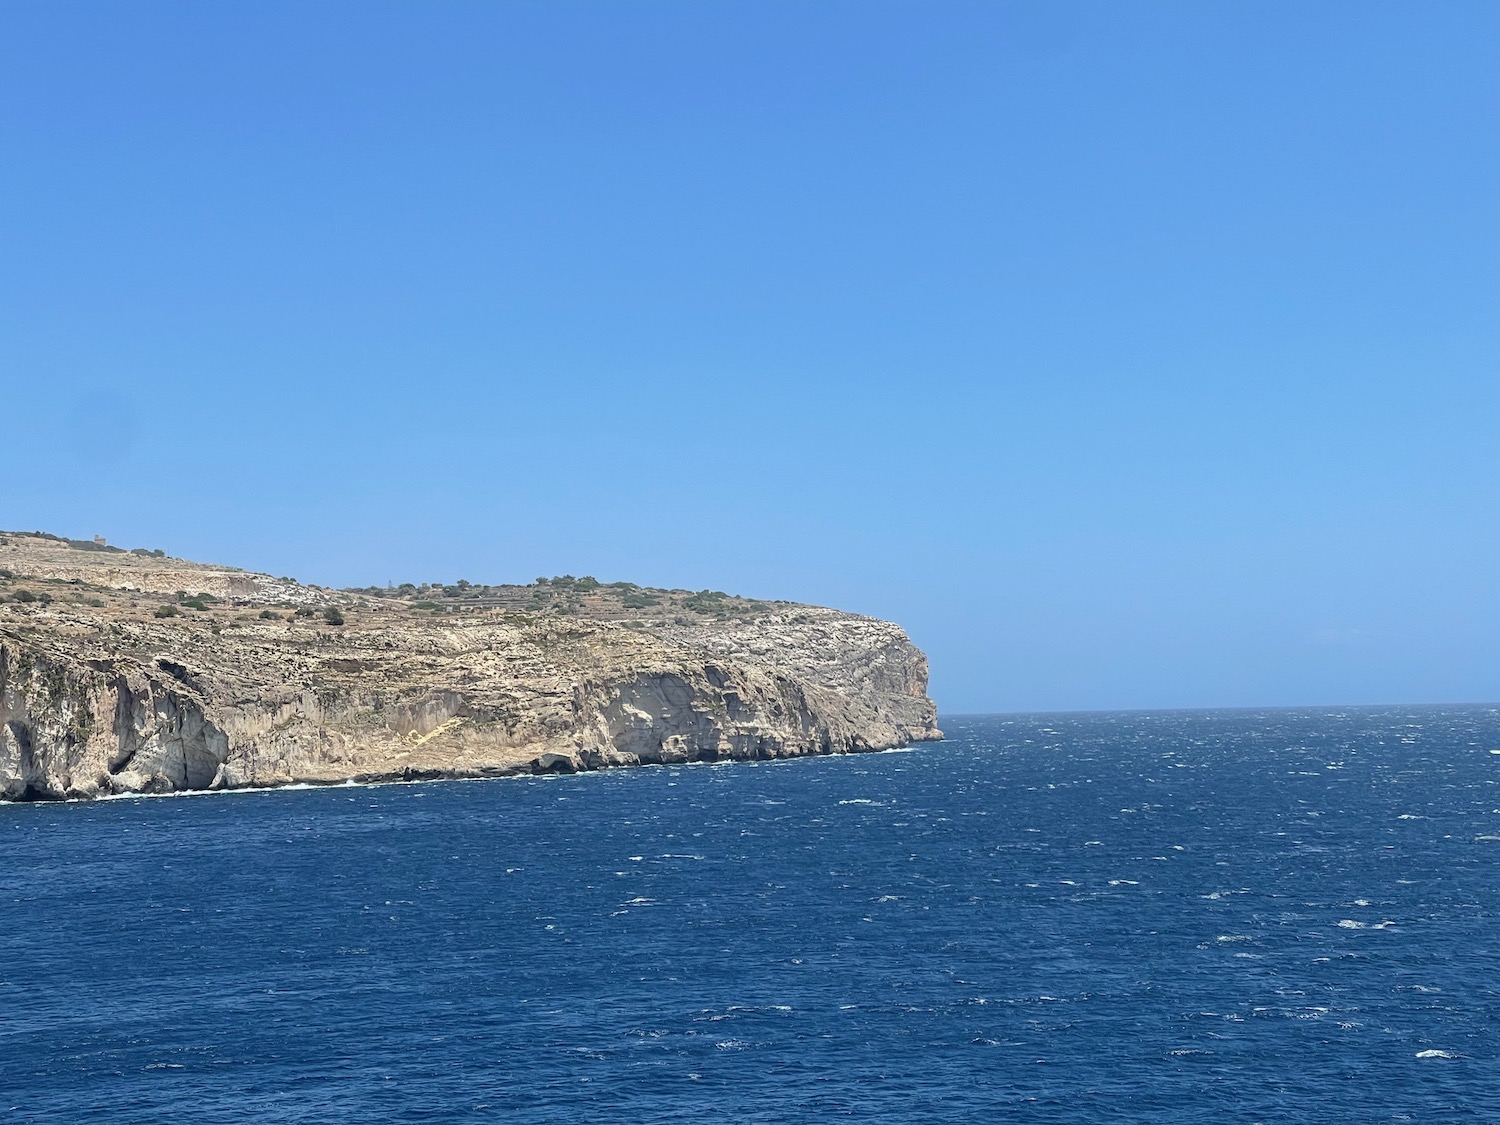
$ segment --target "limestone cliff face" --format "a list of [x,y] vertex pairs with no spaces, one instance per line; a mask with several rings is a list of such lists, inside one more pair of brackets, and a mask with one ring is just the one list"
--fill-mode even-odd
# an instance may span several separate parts
[[896,625],[823,608],[561,579],[528,587],[434,587],[406,592],[329,591],[244,572],[93,550],[39,537],[0,535],[0,798],[68,798],[284,784],[583,770],[644,763],[766,758],[883,749],[938,736],[924,657]]

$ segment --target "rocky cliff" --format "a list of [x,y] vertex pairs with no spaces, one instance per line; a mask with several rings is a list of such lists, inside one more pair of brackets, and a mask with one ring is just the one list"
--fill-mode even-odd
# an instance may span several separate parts
[[33,533],[0,533],[0,799],[49,799],[351,780],[493,776],[667,762],[767,758],[873,750],[941,737],[927,692],[927,660],[897,625],[824,608],[564,577],[518,586],[454,585],[335,591],[254,573]]

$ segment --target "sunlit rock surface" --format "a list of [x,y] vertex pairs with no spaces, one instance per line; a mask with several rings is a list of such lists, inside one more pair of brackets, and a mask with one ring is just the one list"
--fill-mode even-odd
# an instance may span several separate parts
[[658,763],[767,758],[874,750],[941,737],[927,689],[927,661],[898,625],[824,608],[564,577],[522,586],[457,585],[335,591],[260,574],[36,534],[0,533],[0,799],[50,799],[352,780],[473,777]]

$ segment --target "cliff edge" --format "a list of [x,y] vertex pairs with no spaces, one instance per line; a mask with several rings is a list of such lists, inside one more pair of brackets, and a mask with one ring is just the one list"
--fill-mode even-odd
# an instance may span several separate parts
[[436,585],[336,591],[260,574],[37,533],[0,533],[0,800],[58,799],[291,784],[565,772],[647,763],[769,758],[877,750],[941,737],[927,689],[927,661],[898,625],[825,608],[561,576],[525,585]]

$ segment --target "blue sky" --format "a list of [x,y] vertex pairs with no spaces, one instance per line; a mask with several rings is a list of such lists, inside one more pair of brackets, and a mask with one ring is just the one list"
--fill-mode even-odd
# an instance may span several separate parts
[[518,581],[561,572],[830,604],[901,621],[933,659],[933,694],[945,711],[1493,700],[1500,697],[1500,5],[1481,3],[348,3],[47,3],[7,4],[0,53],[0,526],[50,529],[341,585],[427,580]]

